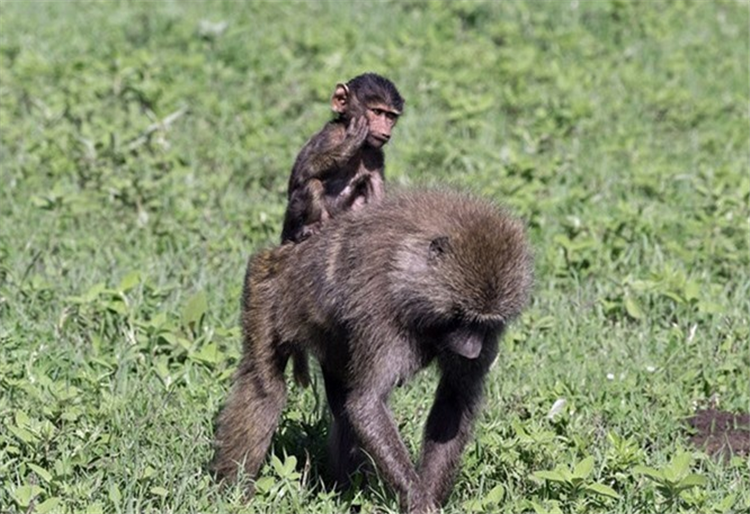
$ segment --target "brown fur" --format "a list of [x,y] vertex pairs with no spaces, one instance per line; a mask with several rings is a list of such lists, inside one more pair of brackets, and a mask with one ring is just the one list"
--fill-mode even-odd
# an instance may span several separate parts
[[282,233],[282,242],[300,242],[319,230],[323,223],[344,211],[361,208],[364,204],[380,201],[384,195],[384,158],[383,147],[391,137],[391,132],[401,114],[404,102],[396,88],[388,79],[372,73],[367,73],[354,78],[347,83],[336,85],[330,104],[337,117],[328,123],[304,145],[293,166],[288,187],[288,202]]
[[[319,234],[298,245],[286,245],[259,253],[249,260],[242,301],[243,355],[228,402],[220,415],[216,434],[217,451],[213,466],[219,476],[233,479],[241,466],[249,476],[255,476],[263,462],[285,400],[284,367],[292,352],[310,352],[320,361],[329,402],[334,418],[331,437],[336,478],[345,484],[356,463],[358,445],[371,456],[383,477],[398,493],[404,508],[417,512],[433,510],[445,501],[481,402],[484,377],[497,353],[498,338],[507,324],[520,313],[528,298],[532,280],[532,260],[522,224],[490,203],[464,194],[430,190],[403,192],[360,211],[351,211],[326,224]],[[427,423],[419,465],[414,467],[386,403],[392,389],[435,360],[442,375]]]

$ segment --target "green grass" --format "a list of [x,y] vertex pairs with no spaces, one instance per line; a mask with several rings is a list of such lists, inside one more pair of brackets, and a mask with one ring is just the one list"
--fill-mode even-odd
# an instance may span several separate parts
[[[340,495],[322,486],[328,418],[321,392],[291,388],[290,401],[254,499],[246,505],[238,488],[220,491],[207,474],[214,423],[239,355],[238,302],[245,261],[250,253],[279,240],[288,172],[298,149],[328,118],[328,97],[336,82],[371,69],[392,78],[408,102],[386,153],[390,184],[449,183],[495,199],[526,218],[537,257],[534,302],[505,338],[487,387],[487,402],[445,511],[680,512],[738,512],[750,509],[750,468],[741,457],[720,464],[689,445],[684,420],[700,405],[746,412],[750,403],[750,340],[749,11],[748,1],[678,1],[412,2],[1,2],[0,16],[0,512],[345,512],[351,508],[396,510],[397,502],[382,484]],[[416,453],[435,377],[431,370],[397,393],[392,404],[409,447]],[[547,412],[562,397],[567,402],[551,420]]]

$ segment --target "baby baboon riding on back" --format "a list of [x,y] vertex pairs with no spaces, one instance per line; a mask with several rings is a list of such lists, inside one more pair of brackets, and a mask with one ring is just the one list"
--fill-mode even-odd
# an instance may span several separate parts
[[390,140],[391,132],[403,110],[404,101],[393,83],[382,76],[372,73],[366,73],[336,86],[331,101],[331,107],[337,117],[328,123],[303,146],[293,166],[288,187],[288,203],[282,231],[282,242],[300,242],[319,230],[323,223],[342,212],[359,208],[365,204],[380,201],[384,196],[384,159],[383,146]]

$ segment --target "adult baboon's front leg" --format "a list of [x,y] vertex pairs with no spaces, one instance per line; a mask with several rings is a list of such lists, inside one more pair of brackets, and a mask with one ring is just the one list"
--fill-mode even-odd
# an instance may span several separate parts
[[436,507],[425,496],[418,476],[406,447],[403,442],[384,399],[388,396],[379,392],[370,391],[358,392],[352,392],[346,403],[346,410],[362,447],[373,459],[380,474],[398,494],[402,508],[412,512],[431,512]]
[[462,453],[471,433],[482,395],[482,377],[465,377],[459,382],[444,374],[438,387],[435,400],[430,412],[425,428],[421,457],[417,470],[427,498],[436,505],[442,505],[449,494],[461,459]]

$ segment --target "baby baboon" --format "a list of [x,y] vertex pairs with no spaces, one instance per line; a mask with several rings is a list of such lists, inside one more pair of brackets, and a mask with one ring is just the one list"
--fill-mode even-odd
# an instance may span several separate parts
[[318,230],[323,222],[343,211],[360,208],[363,204],[381,200],[384,194],[384,154],[382,148],[390,138],[391,132],[403,110],[404,101],[392,81],[373,73],[366,73],[347,82],[337,84],[331,100],[331,107],[338,117],[329,122],[305,144],[297,157],[291,173],[288,189],[288,203],[282,231],[282,242],[299,242]]
[[[319,234],[298,245],[286,245],[259,253],[249,260],[242,300],[243,354],[228,401],[219,417],[216,435],[217,452],[212,466],[219,476],[233,480],[240,468],[254,477],[262,464],[286,399],[284,369],[292,352],[310,352],[320,361],[328,401],[334,417],[331,440],[335,479],[345,484],[356,463],[358,446],[371,456],[380,473],[398,494],[403,508],[417,513],[437,508],[446,498],[481,402],[484,378],[498,350],[498,337],[527,302],[532,279],[532,259],[522,223],[486,201],[463,194],[430,190],[399,193],[367,208],[342,214],[325,225]],[[415,468],[386,403],[392,390],[434,360],[442,374],[424,432],[424,440],[419,463]]]

